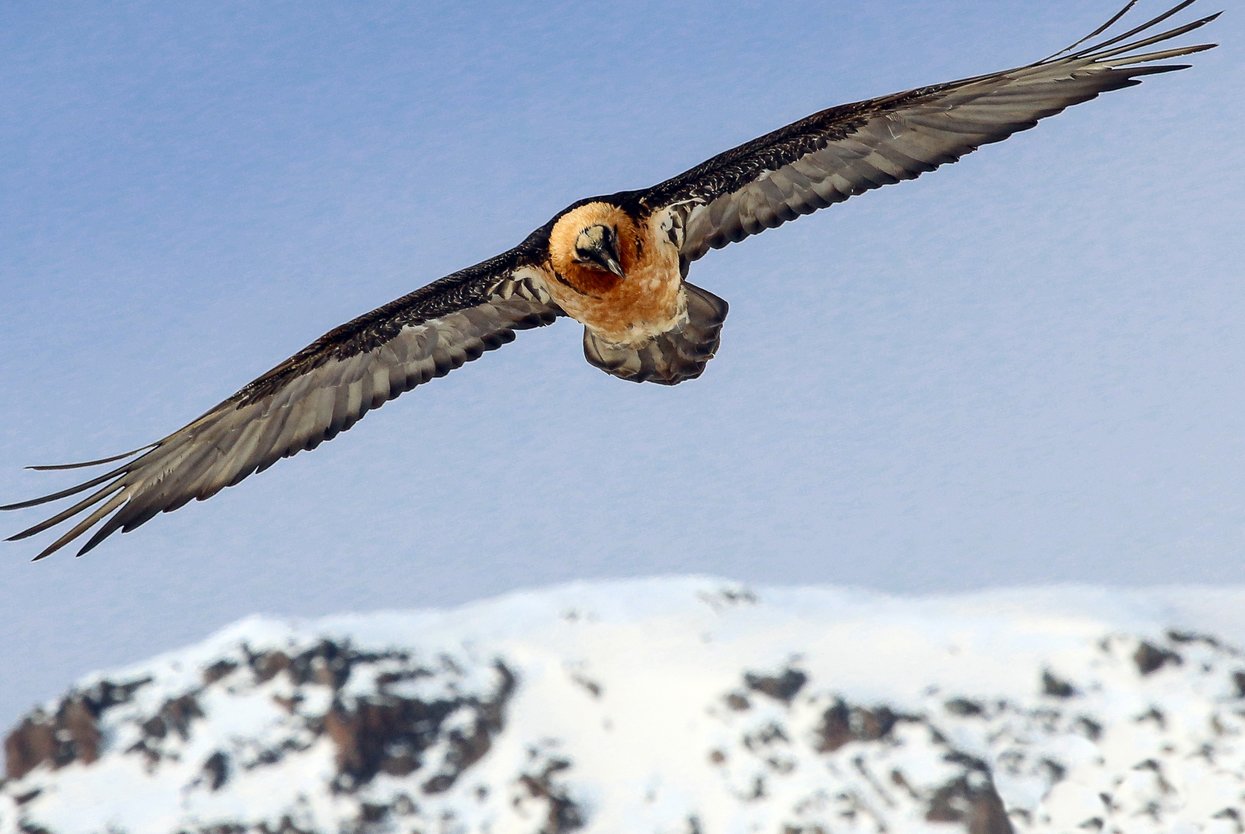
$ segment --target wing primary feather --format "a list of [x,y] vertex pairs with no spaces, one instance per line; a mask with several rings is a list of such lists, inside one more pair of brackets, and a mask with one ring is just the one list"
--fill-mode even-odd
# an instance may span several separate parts
[[[1192,64],[1167,64],[1153,67],[1145,67],[1129,71],[1129,75],[1130,83],[1125,86],[1132,86],[1141,83],[1140,77],[1157,75],[1185,70],[1191,68]],[[1121,65],[1126,62],[1120,62]]]
[[[35,471],[60,471],[87,468],[117,461],[128,458],[151,449],[158,444],[152,443],[134,450],[108,457],[89,461],[66,464],[48,465],[33,465],[24,468]],[[7,507],[0,507],[0,509],[7,509]]]
[[18,541],[38,534],[62,522],[124,487],[119,481],[114,481],[76,504],[35,525],[9,537],[6,541]]
[[[135,504],[131,504],[124,508],[125,516],[123,520],[120,513],[115,517],[122,525],[121,532],[129,532],[150,520],[162,512],[168,512],[169,508],[162,508],[158,505],[152,506],[146,506],[138,510],[132,510]],[[108,526],[112,526],[111,519]]]
[[[1068,56],[1068,58],[1097,56],[1098,52],[1108,47],[1126,40],[1131,37],[1159,24],[1169,19],[1194,3],[1197,0],[1184,0],[1181,3],[1145,23],[1141,24],[1130,30]],[[1201,26],[1213,20],[1213,15],[1212,18],[1200,20],[1160,37],[1173,37]],[[1138,48],[1145,44],[1137,44],[1132,48]]]
[[[1216,19],[1219,15],[1217,14],[1136,42],[1128,43],[1110,50],[1095,52],[1086,56],[1092,58],[1097,63],[1102,63],[1113,57],[1178,37],[1199,28]],[[1127,60],[1134,62],[1158,60],[1173,55],[1191,54],[1213,48],[1214,44],[1200,44],[1147,55],[1135,56]]]
[[0,506],[0,511],[20,510],[62,499],[82,492],[125,474],[129,468],[139,462],[135,461],[124,466],[77,485],[60,491],[21,502]]
[[[72,530],[66,533],[66,541],[71,540],[87,530],[113,510],[121,506],[118,516],[124,511],[125,494],[123,493],[116,496]],[[81,557],[96,546],[119,526],[116,516],[93,534],[91,538],[77,551],[76,556]]]
[[[1045,58],[1037,63],[1045,63],[1071,52],[1083,44],[1106,32],[1133,9],[1140,0],[1130,0],[1126,5],[1103,24],[1077,41]],[[1188,0],[1188,2],[1195,2],[1195,0]]]
[[[66,544],[79,536],[95,524],[106,515],[116,509],[128,499],[124,490],[115,495],[38,554],[32,561],[39,561],[54,553]],[[85,549],[77,554],[81,556]]]
[[120,528],[124,531],[130,529],[125,520],[125,513],[129,508],[129,504],[120,509],[117,513],[98,529],[75,555],[80,557],[95,547],[110,535]]

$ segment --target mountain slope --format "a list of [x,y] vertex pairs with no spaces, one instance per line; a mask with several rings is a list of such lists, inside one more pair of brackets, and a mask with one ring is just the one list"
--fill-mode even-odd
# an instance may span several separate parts
[[663,834],[883,832],[1245,832],[1245,654],[1245,590],[1129,593],[1071,589],[985,593],[950,598],[902,599],[838,589],[750,589],[712,579],[660,579],[571,586],[510,596],[446,612],[379,613],[305,621],[248,618],[195,647],[84,680],[58,701],[29,715],[5,740],[7,779],[0,788],[0,834],[23,832],[496,832],[659,832]]

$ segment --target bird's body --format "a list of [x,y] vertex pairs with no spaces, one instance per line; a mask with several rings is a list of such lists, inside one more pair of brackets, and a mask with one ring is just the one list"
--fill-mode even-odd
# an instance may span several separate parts
[[[672,225],[672,212],[665,210],[640,214],[637,207],[628,212],[625,201],[603,197],[571,208],[556,219],[549,234],[549,259],[545,266],[544,282],[552,299],[567,315],[581,323],[600,338],[616,344],[640,345],[677,327],[687,312],[680,266],[678,240],[664,229]],[[625,278],[575,262],[575,242],[581,230],[599,225],[617,229],[619,259]]]
[[1037,124],[1039,120],[1110,90],[1136,85],[1142,77],[1185,67],[1161,62],[1210,48],[1207,44],[1143,51],[1209,23],[1215,15],[1150,35],[1151,30],[1196,1],[1185,0],[1152,20],[1087,48],[1076,48],[1115,25],[1137,2],[1133,0],[1104,26],[1057,55],[1026,66],[825,109],[722,154],[651,188],[582,200],[565,209],[508,252],[447,276],[333,330],[173,434],[133,452],[55,470],[119,462],[114,468],[69,489],[0,509],[20,509],[94,490],[82,500],[11,538],[26,538],[81,514],[80,520],[35,558],[42,558],[99,525],[80,552],[90,549],[114,532],[132,530],[155,515],[206,498],[283,458],[332,438],[382,403],[512,340],[517,332],[569,317],[584,325],[584,355],[591,364],[623,380],[676,384],[699,376],[716,351],[728,307],[722,299],[686,281],[690,265],[708,252],[877,187],[910,179]]

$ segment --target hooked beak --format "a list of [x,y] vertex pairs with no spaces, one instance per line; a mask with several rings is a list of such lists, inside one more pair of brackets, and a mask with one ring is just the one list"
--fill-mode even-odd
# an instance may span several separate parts
[[616,233],[611,229],[603,225],[598,225],[585,230],[581,235],[576,245],[575,256],[576,261],[610,273],[619,278],[625,278],[625,272],[621,264]]
[[624,272],[616,257],[611,253],[607,251],[599,251],[596,258],[593,259],[605,269],[620,278],[625,278]]

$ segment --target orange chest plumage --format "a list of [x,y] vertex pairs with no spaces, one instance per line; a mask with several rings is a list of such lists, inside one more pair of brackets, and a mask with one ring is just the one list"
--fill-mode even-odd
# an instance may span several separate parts
[[[551,297],[566,313],[608,341],[618,344],[636,344],[644,342],[677,326],[686,314],[678,251],[653,218],[646,218],[637,222],[619,208],[603,203],[589,203],[561,217],[551,233],[547,285]],[[595,223],[611,223],[617,230],[620,262],[626,276],[622,278],[575,262],[572,256],[574,236],[580,229]]]

